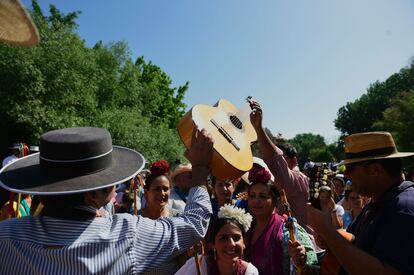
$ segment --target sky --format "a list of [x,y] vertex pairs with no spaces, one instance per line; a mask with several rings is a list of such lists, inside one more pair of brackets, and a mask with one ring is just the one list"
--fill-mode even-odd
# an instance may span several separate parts
[[[212,0],[206,1],[184,0],[119,0],[115,1],[95,0],[38,0],[45,13],[51,3],[63,12],[80,11],[78,32],[90,47],[100,40],[106,43],[123,40],[128,43],[133,60],[141,56],[159,66],[172,78],[174,87],[189,81],[189,87],[184,101],[190,109],[195,104],[212,105],[222,97],[241,107],[246,96],[251,95],[262,104],[264,115],[264,125],[274,133],[280,133],[289,139],[300,133],[311,133],[323,135],[329,143],[336,140],[340,133],[335,129],[334,120],[340,107],[359,98],[373,82],[385,80],[391,75],[409,64],[414,56],[414,1],[410,0],[289,0]],[[30,0],[23,0],[25,6],[30,6]]]

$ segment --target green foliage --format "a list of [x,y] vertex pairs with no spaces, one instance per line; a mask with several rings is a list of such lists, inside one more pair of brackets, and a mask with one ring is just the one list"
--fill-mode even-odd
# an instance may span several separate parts
[[293,139],[289,140],[289,143],[293,145],[296,149],[298,153],[299,157],[299,166],[302,167],[307,160],[313,160],[310,155],[311,150],[314,150],[327,147],[324,139],[321,135],[317,135],[310,133],[302,133],[304,134],[299,134],[294,137]]
[[[414,90],[401,94],[401,97],[397,98],[392,101],[392,106],[388,108],[384,111],[384,119],[375,123],[374,127],[378,129],[382,129],[391,132],[397,144],[400,151],[407,151],[414,152]],[[407,161],[407,166],[414,170],[414,160],[410,157]]]
[[331,162],[334,158],[333,154],[332,153],[329,149],[329,148],[325,146],[326,147],[313,148],[310,150],[309,155],[309,159],[315,162]]
[[25,142],[36,145],[41,134],[52,129],[80,126],[95,126],[108,128],[113,136],[114,144],[130,147],[139,151],[150,161],[162,158],[173,161],[177,158],[182,158],[183,148],[175,128],[186,107],[183,101],[189,83],[179,87],[171,87],[172,81],[162,69],[141,57],[134,62],[131,58],[127,43],[122,41],[104,45],[99,41],[93,48],[88,48],[76,32],[77,27],[76,20],[80,12],[62,13],[51,4],[49,17],[44,15],[37,2],[32,1],[32,15],[41,35],[41,43],[33,48],[19,48],[0,44],[0,112],[2,116],[0,127],[8,134],[0,136],[0,146],[3,150],[14,142]]
[[128,108],[121,109],[117,108],[115,109],[106,109],[96,119],[96,126],[106,128],[111,132],[114,144],[118,144],[126,147],[135,149],[143,154],[148,164],[162,158],[172,163],[177,159],[183,160],[184,147],[180,140],[176,129],[170,129],[164,124],[154,124],[150,122],[148,118],[142,116],[138,110],[131,110]]
[[382,120],[384,111],[392,105],[392,100],[397,97],[403,91],[407,91],[414,88],[414,63],[409,67],[401,69],[400,72],[392,75],[385,82],[376,82],[369,87],[366,94],[364,94],[358,99],[353,102],[347,102],[345,106],[341,107],[338,111],[337,117],[335,120],[335,127],[344,135],[348,135],[354,133],[376,130],[374,126],[375,122]]
[[[334,125],[345,135],[359,132],[374,131],[378,130],[391,132],[400,151],[414,151],[414,115],[414,61],[411,65],[400,70],[400,72],[392,75],[384,82],[376,82],[370,86],[367,92],[354,102],[349,102],[344,106],[339,109],[337,118]],[[414,160],[410,157],[407,161],[407,167],[414,168]]]
[[[320,135],[316,135],[311,133],[305,133],[296,135],[295,137],[289,140],[283,138],[281,133],[278,133],[275,137],[270,130],[266,128],[265,131],[273,143],[276,145],[283,143],[289,143],[294,146],[298,153],[299,158],[298,161],[299,167],[303,167],[305,163],[310,160],[317,162],[337,162],[343,158],[343,148],[342,143],[334,143],[327,145],[324,138]],[[260,153],[256,144],[253,147],[253,155],[260,157]]]

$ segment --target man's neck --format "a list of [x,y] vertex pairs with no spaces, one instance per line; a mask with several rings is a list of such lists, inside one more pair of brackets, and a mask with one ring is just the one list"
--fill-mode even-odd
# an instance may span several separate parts
[[398,178],[387,177],[387,178],[380,182],[379,183],[377,191],[374,195],[371,196],[371,201],[375,203],[377,201],[380,199],[388,192],[393,188],[399,186],[404,180],[402,177]]

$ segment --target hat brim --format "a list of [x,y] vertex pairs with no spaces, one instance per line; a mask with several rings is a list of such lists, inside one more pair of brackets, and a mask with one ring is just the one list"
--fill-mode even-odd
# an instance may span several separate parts
[[41,195],[54,195],[80,193],[109,187],[126,181],[132,178],[142,170],[145,164],[145,159],[141,154],[133,150],[123,147],[117,146],[113,146],[112,159],[112,165],[106,169],[93,173],[81,176],[66,178],[48,175],[42,172],[39,162],[39,153],[33,154],[19,159],[0,170],[0,186],[11,192]]
[[0,8],[0,42],[3,42],[19,46],[33,46],[39,43],[40,39],[39,33],[29,14],[19,0],[12,1],[8,1],[2,0]]
[[414,152],[397,152],[397,153],[385,155],[366,157],[360,158],[346,159],[341,162],[340,161],[340,165],[344,165],[354,163],[366,161],[371,160],[385,159],[392,158],[402,158],[412,156],[414,156]]
[[251,185],[251,183],[248,179],[249,172],[250,171],[246,172],[241,176],[242,180],[248,184],[249,185]]
[[174,181],[175,177],[179,175],[180,174],[187,172],[192,172],[192,168],[188,167],[183,167],[185,168],[180,169],[177,171],[175,171],[169,176],[172,181]]

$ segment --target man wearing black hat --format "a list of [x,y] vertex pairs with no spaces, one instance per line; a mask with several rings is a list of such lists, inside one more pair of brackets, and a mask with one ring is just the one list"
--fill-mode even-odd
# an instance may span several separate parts
[[185,211],[181,217],[152,220],[127,214],[119,214],[102,216],[99,209],[109,203],[114,194],[115,185],[133,178],[144,166],[145,161],[142,155],[130,149],[113,145],[109,132],[105,129],[85,127],[86,128],[70,128],[52,131],[41,136],[40,143],[40,152],[18,160],[0,171],[0,185],[10,191],[15,192],[42,195],[42,203],[44,207],[40,215],[8,220],[0,223],[0,274],[88,274],[92,273],[107,274],[139,274],[183,252],[204,237],[212,211],[208,194],[205,185],[212,153],[212,139],[205,131],[195,130],[192,137],[192,145],[186,156],[194,165],[193,187],[190,191]]
[[345,176],[351,179],[353,191],[364,196],[371,197],[371,201],[347,230],[354,235],[354,241],[350,243],[340,236],[330,224],[329,218],[320,211],[308,205],[308,217],[311,226],[324,240],[343,268],[342,274],[414,274],[412,250],[414,246],[414,235],[412,231],[414,227],[414,183],[404,180],[401,158],[414,155],[414,153],[408,153],[398,152],[390,133],[384,132],[370,132],[351,135],[345,139]]

